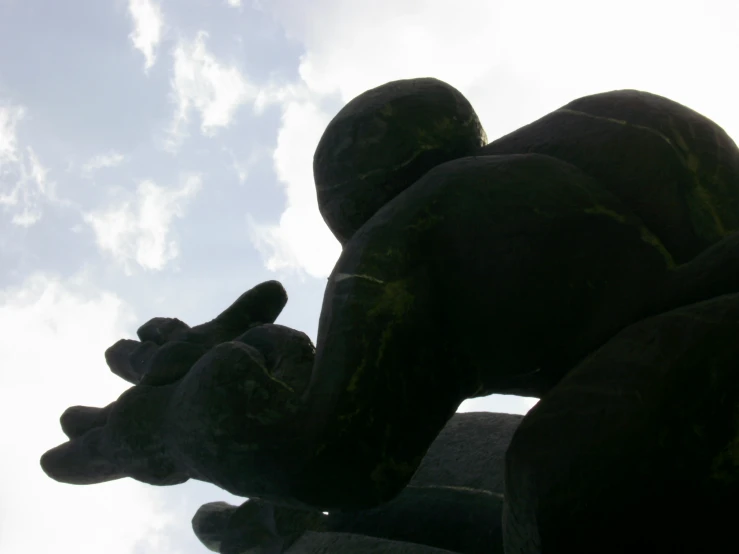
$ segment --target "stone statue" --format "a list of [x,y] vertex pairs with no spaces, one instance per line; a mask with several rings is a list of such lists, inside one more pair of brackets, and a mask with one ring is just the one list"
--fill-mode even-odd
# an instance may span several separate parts
[[[349,533],[404,542],[402,548],[383,545],[381,552],[407,552],[408,543],[434,546],[453,552],[485,553],[502,552],[503,471],[505,451],[522,416],[492,413],[466,413],[455,415],[437,437],[408,485],[392,501],[368,510],[336,512],[325,515],[319,512],[287,508],[253,499],[238,507],[219,502],[203,505],[193,519],[194,532],[207,547],[216,552],[238,552],[256,545],[273,547],[276,552],[309,552],[304,543],[341,540]],[[349,552],[348,547],[340,548],[337,544],[336,552]]]
[[[250,499],[239,507],[218,503],[204,505],[193,519],[193,528],[206,547],[224,554],[243,552],[539,553],[720,552],[736,550],[733,525],[739,515],[739,283],[739,149],[718,125],[678,103],[640,91],[618,91],[584,97],[490,144],[472,107],[459,91],[433,78],[394,81],[358,96],[332,120],[315,150],[314,173],[321,214],[344,248],[326,287],[315,349],[306,334],[274,323],[288,298],[280,283],[269,281],[252,288],[213,321],[191,328],[177,319],[154,318],[138,330],[139,341],[121,340],[105,353],[110,370],[134,385],[106,408],[72,407],[60,419],[69,441],[43,454],[40,464],[50,477],[67,483],[90,484],[128,476],[153,485],[173,485],[194,477]],[[525,395],[542,399],[524,418],[502,414],[453,414],[464,399],[493,393]]]

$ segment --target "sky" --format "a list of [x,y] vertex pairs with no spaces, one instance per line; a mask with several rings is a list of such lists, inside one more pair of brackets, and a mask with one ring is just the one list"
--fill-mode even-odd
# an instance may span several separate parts
[[[291,298],[278,322],[305,331],[314,341],[324,286],[341,249],[318,213],[312,177],[312,155],[325,126],[344,104],[365,90],[395,79],[436,76],[461,90],[475,108],[491,141],[583,95],[631,87],[667,96],[716,120],[735,140],[739,135],[739,82],[735,70],[739,53],[739,3],[728,0],[681,1],[495,0],[271,0],[0,0],[0,453],[0,551],[4,554],[59,552],[127,554],[193,554],[207,552],[191,532],[190,519],[201,504],[214,501],[241,502],[213,486],[197,482],[161,489],[127,479],[89,487],[59,484],[44,476],[37,460],[44,451],[64,441],[57,417],[70,405],[105,406],[128,387],[105,367],[103,351],[120,338],[134,338],[136,327],[155,316],[177,317],[192,325],[211,319],[244,291],[265,280],[279,279]],[[526,413],[534,399],[495,396],[464,403],[460,409]]]

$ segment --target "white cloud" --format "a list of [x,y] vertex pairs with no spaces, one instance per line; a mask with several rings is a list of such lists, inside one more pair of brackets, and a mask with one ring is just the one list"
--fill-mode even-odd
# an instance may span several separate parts
[[186,137],[193,113],[199,116],[200,123],[199,130],[204,136],[213,137],[219,129],[228,127],[241,107],[249,104],[258,116],[269,106],[316,96],[302,83],[286,83],[268,82],[257,87],[235,63],[228,63],[218,59],[207,47],[208,33],[200,30],[192,41],[180,40],[173,52],[173,73],[171,81],[171,97],[175,107],[174,117],[167,132],[166,149],[176,152]]
[[48,171],[42,164],[33,149],[29,146],[22,148],[18,145],[17,128],[26,111],[21,106],[0,105],[0,205],[6,211],[11,213],[11,221],[18,226],[27,227],[34,225],[42,216],[42,204],[46,201],[57,201],[55,183],[48,180]]
[[231,160],[231,167],[237,175],[240,184],[244,184],[247,180],[251,169],[261,160],[265,157],[271,156],[272,152],[270,148],[261,148],[250,151],[243,159],[237,156],[231,148],[225,147],[223,149],[229,156]]
[[242,1],[240,0],[227,0],[227,4],[232,7],[238,8],[242,7]]
[[[601,6],[582,0],[564,0],[560,3],[472,0],[465,4],[465,10],[449,10],[446,0],[382,0],[368,4],[352,4],[336,0],[317,0],[309,4],[298,0],[276,0],[271,6],[289,34],[306,45],[299,73],[311,90],[326,94],[338,91],[345,102],[365,90],[389,80],[419,76],[435,76],[456,86],[469,97],[493,138],[527,122],[580,95],[618,88],[636,87],[675,97],[707,106],[709,97],[722,103],[725,119],[737,120],[732,102],[735,80],[726,68],[739,45],[739,7],[715,0],[698,5],[688,1],[644,3],[638,0],[627,0],[622,9],[604,16]],[[700,39],[688,45],[679,39],[685,32]]]
[[240,162],[234,158],[232,161],[232,167],[237,174],[240,183],[243,184],[245,183],[248,177],[249,173],[249,164]]
[[145,71],[148,71],[154,64],[156,60],[156,52],[158,45],[162,38],[163,22],[161,7],[152,0],[129,0],[128,6],[130,15],[134,23],[134,30],[129,36],[135,48],[141,52],[145,59]]
[[[464,10],[450,10],[447,0],[380,0],[370,3],[351,3],[340,0],[278,0],[266,5],[292,39],[300,41],[305,49],[299,68],[300,79],[289,96],[280,98],[288,88],[273,91],[269,98],[286,104],[281,131],[319,124],[301,119],[310,106],[290,112],[296,90],[302,90],[303,98],[316,110],[328,96],[337,94],[345,103],[364,91],[391,80],[427,76],[439,77],[462,91],[473,104],[491,140],[521,126],[578,97],[618,88],[638,88],[671,97],[717,120],[733,137],[739,137],[739,112],[736,107],[736,82],[729,68],[735,66],[734,53],[739,51],[739,5],[713,0],[699,6],[688,1],[647,3],[631,0],[605,16],[600,6],[584,0],[564,0],[559,3],[474,0],[465,3]],[[269,268],[302,268],[312,274],[325,274],[331,268],[326,256],[319,262],[301,254],[308,243],[314,251],[334,251],[334,240],[318,226],[302,225],[297,210],[309,221],[316,222],[312,200],[305,199],[313,193],[312,171],[305,160],[312,155],[322,129],[305,129],[304,140],[284,145],[274,164],[289,163],[296,169],[288,177],[286,208],[278,224],[260,232],[260,247]],[[682,36],[694,37],[687,44]]]
[[103,355],[105,349],[120,338],[131,334],[135,323],[129,308],[114,294],[97,290],[83,277],[66,281],[43,275],[30,276],[20,287],[0,291],[0,367],[0,419],[3,423],[0,445],[3,458],[0,482],[3,498],[0,508],[0,552],[47,552],[52,544],[59,550],[71,549],[80,554],[100,553],[130,554],[143,545],[146,552],[172,552],[164,533],[171,520],[163,513],[163,491],[128,479],[87,487],[60,484],[47,477],[40,468],[39,458],[44,451],[66,440],[59,427],[58,418],[70,403],[102,407],[116,398],[128,385],[107,371]]
[[276,148],[273,155],[274,166],[278,180],[286,189],[287,205],[278,224],[258,224],[250,216],[248,220],[252,242],[265,258],[267,268],[274,271],[282,269],[300,269],[317,278],[328,276],[340,252],[340,245],[328,229],[319,213],[312,175],[312,147],[317,143],[330,118],[314,104],[303,101],[290,101],[285,105]]
[[[304,101],[311,94],[302,83],[283,86],[271,82],[259,88],[252,84],[236,65],[230,65],[217,59],[207,48],[208,33],[200,31],[192,42],[182,41],[175,48],[172,87],[172,95],[176,108],[167,146],[169,150],[176,151],[187,134],[187,128],[193,111],[200,116],[200,132],[207,136],[213,136],[219,128],[227,127],[240,107],[251,104],[256,114],[262,113],[267,106],[280,103],[284,106],[283,126],[279,133],[278,146],[273,156],[277,165],[278,179],[287,188],[288,206],[278,225],[257,222],[250,215],[247,220],[252,242],[267,259],[268,268],[275,270],[284,268],[305,270],[310,275],[321,276],[332,266],[339,251],[338,244],[324,225],[318,210],[312,183],[312,160],[310,151],[303,148],[300,157],[291,157],[295,149],[291,144],[302,141],[305,145],[317,141],[328,120],[311,104]],[[261,157],[261,153],[254,153],[245,161],[237,160],[232,151],[228,151],[241,184],[246,181],[250,167]]]
[[0,108],[0,175],[2,175],[3,165],[17,161],[17,127],[19,122],[24,116],[25,111],[21,106],[2,105]]
[[222,63],[207,49],[206,42],[209,34],[200,31],[192,42],[181,41],[174,50],[173,78],[171,83],[172,95],[176,108],[174,119],[170,132],[169,148],[173,150],[177,148],[186,134],[191,113],[196,110],[200,117],[200,130],[205,135],[212,136],[218,128],[227,127],[231,122],[238,108],[243,105],[257,98],[258,89],[246,79],[237,66]]
[[131,275],[133,262],[146,270],[161,270],[172,260],[178,256],[179,250],[176,240],[171,238],[170,227],[175,217],[183,217],[186,206],[201,188],[201,178],[196,175],[189,175],[178,187],[166,188],[147,180],[139,182],[134,202],[125,202],[119,206],[88,213],[84,215],[84,220],[93,228],[99,248],[111,256],[123,266],[125,272]]
[[[311,90],[325,94],[338,92],[345,101],[383,82],[419,76],[435,76],[462,87],[484,75],[497,56],[488,49],[495,38],[488,33],[498,32],[501,25],[499,15],[501,3],[484,0],[474,0],[465,6],[465,10],[450,10],[447,1],[410,1],[390,2],[386,0],[371,3],[351,4],[337,0],[321,0],[309,6],[298,1],[277,1],[276,10],[289,31],[305,44],[306,50],[300,65],[300,75]],[[472,52],[481,52],[478,59]]]
[[82,166],[82,171],[84,175],[89,176],[94,172],[100,169],[114,167],[119,165],[123,162],[125,158],[121,153],[111,150],[109,152],[95,156]]

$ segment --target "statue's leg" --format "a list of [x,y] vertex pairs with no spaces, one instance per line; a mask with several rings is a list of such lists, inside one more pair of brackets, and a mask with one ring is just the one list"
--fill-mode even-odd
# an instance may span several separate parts
[[723,552],[735,550],[735,527],[739,512],[739,389],[739,293],[680,308],[636,323],[625,329],[576,367],[526,415],[513,437],[506,459],[506,504],[504,531],[507,552],[526,554],[543,552],[568,554],[642,552]]
[[392,498],[408,483],[429,446],[466,396],[462,381],[449,374],[447,343],[441,334],[441,316],[438,304],[434,304],[433,281],[428,266],[403,263],[403,256],[410,256],[403,238],[399,237],[394,247],[399,260],[392,270],[369,263],[351,271],[340,261],[331,277],[324,297],[314,369],[301,414],[300,436],[306,440],[308,461],[292,489],[296,498],[324,509],[359,509],[373,506]]
[[[570,366],[624,326],[635,321],[672,263],[670,255],[623,204],[575,167],[544,155],[463,158],[437,167],[375,214],[348,242],[328,282],[321,314],[315,364],[296,435],[306,440],[307,461],[292,490],[295,497],[328,510],[366,508],[394,497],[407,482],[433,440],[464,398],[496,392],[538,395],[558,380]],[[537,370],[547,378],[528,377]]]

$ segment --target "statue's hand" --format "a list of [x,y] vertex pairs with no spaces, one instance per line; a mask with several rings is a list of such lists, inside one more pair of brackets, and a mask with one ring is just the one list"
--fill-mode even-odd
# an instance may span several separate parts
[[187,467],[190,475],[212,483],[236,495],[282,497],[289,494],[292,478],[299,470],[306,454],[302,429],[311,422],[305,420],[307,414],[298,415],[313,369],[315,349],[308,336],[303,333],[281,325],[265,324],[250,329],[232,341],[222,343],[209,350],[176,385],[169,401],[167,416],[167,438],[178,459]]
[[[164,485],[184,482],[190,475],[188,469],[170,450],[167,426],[170,398],[192,366],[213,347],[236,338],[251,330],[254,337],[265,336],[256,331],[260,325],[273,323],[288,299],[283,287],[273,280],[261,284],[246,292],[213,321],[191,328],[177,319],[155,318],[143,325],[137,333],[141,341],[120,340],[106,352],[106,361],[114,373],[137,385],[124,392],[118,400],[103,408],[76,406],[65,411],[61,418],[62,429],[70,440],[44,454],[41,459],[42,468],[50,476],[59,481],[76,484],[91,484],[129,476],[148,483]],[[262,350],[269,350],[263,338]],[[279,353],[273,352],[271,357],[280,358]]]
[[136,331],[140,341],[122,339],[105,352],[106,361],[112,372],[133,384],[152,385],[170,384],[185,375],[196,360],[211,348],[221,343],[232,340],[249,329],[267,323],[273,323],[281,312],[287,302],[287,295],[281,284],[275,281],[267,281],[242,294],[232,305],[211,321],[191,328],[178,319],[157,317],[150,320]]

